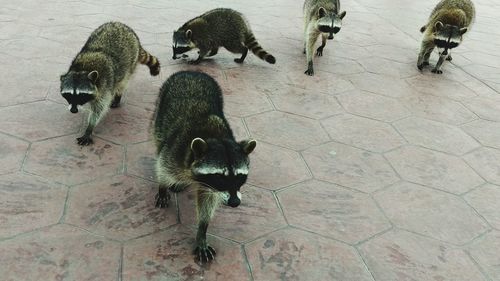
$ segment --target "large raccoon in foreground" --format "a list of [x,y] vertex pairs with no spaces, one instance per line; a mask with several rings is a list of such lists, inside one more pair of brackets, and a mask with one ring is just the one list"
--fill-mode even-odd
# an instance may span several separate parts
[[256,146],[256,140],[236,142],[231,129],[223,113],[223,99],[221,89],[213,78],[204,73],[183,71],[175,74],[168,78],[161,88],[154,121],[154,137],[157,155],[156,172],[159,183],[159,190],[156,200],[156,206],[162,208],[167,207],[170,196],[169,191],[178,192],[189,186],[197,189],[196,205],[198,220],[198,228],[195,252],[199,261],[207,262],[215,258],[216,251],[206,242],[206,234],[209,222],[218,206],[223,203],[236,208],[240,203],[240,187],[246,182],[249,169],[249,160],[248,156]]

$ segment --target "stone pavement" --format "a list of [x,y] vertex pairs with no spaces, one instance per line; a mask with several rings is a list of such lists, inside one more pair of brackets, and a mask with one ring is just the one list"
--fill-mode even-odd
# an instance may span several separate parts
[[[462,45],[453,52],[453,63],[445,62],[442,76],[416,70],[416,62],[421,36],[419,30],[437,1],[344,0],[342,6],[347,12],[341,32],[326,46],[323,57],[315,59],[316,77],[303,75],[306,65],[302,49],[302,0],[211,1],[197,0],[6,1],[0,0],[0,275],[2,280],[411,280],[500,280],[500,29],[500,3],[496,0],[475,0],[478,19]],[[185,69],[203,70],[217,79],[225,91],[225,110],[239,140],[251,136],[258,140],[247,185],[243,187],[243,201],[239,209],[220,208],[209,228],[209,241],[219,250],[215,263],[200,267],[190,254],[195,236],[193,194],[190,190],[178,195],[168,209],[155,209],[153,202],[157,187],[153,172],[153,149],[148,129],[159,87],[170,74]],[[109,20],[122,21],[135,29],[147,50],[159,57],[163,67],[160,77],[150,77],[146,67],[139,66],[120,108],[112,110],[96,130],[95,145],[81,148],[75,142],[83,127],[84,114],[71,115],[59,93],[59,79],[94,28]],[[232,62],[236,56],[225,51],[195,67],[171,59],[171,32],[189,19],[216,7],[231,7],[246,14],[261,45],[277,57],[277,65],[269,65],[250,54],[242,66]]]

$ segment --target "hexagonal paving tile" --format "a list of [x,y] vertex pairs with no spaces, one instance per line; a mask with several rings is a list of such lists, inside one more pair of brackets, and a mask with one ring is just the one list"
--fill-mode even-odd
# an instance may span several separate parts
[[483,120],[478,120],[471,122],[462,126],[463,130],[476,139],[482,144],[486,146],[490,146],[495,148],[500,149],[500,123]]
[[267,96],[256,90],[252,90],[249,88],[245,88],[243,89],[233,90],[231,89],[223,91],[224,95],[224,109],[225,113],[231,116],[239,117],[243,117],[259,113],[273,110],[272,105]]
[[152,119],[153,112],[137,107],[128,105],[124,106],[122,105],[118,108],[110,110],[108,114],[96,128],[94,133],[98,136],[116,143],[132,143],[144,141],[150,139],[150,134],[148,130]]
[[398,147],[406,143],[406,142],[390,125],[382,122],[347,114],[343,114],[341,115],[333,116],[321,122],[325,129],[333,140],[374,152],[384,152]]
[[348,78],[354,85],[357,89],[385,96],[397,98],[407,96],[417,91],[403,80],[397,80],[392,77],[385,75],[378,74],[366,72],[364,73],[356,74],[348,76]]
[[465,195],[464,199],[480,214],[494,227],[498,230],[500,230],[500,186],[497,186],[489,184],[481,187]]
[[409,84],[413,86],[418,90],[424,94],[429,94],[441,97],[447,97],[451,99],[459,101],[476,97],[476,95],[473,91],[466,87],[461,83],[445,79],[443,77],[427,76],[422,76],[421,75],[408,79]]
[[29,144],[23,141],[7,135],[0,134],[0,159],[2,159],[2,164],[0,167],[0,174],[10,173],[11,172],[18,171],[21,167],[24,159],[26,155],[26,151],[28,150]]
[[311,178],[311,176],[304,162],[298,153],[294,151],[261,142],[259,142],[254,152],[250,154],[251,166],[251,170],[248,177],[248,183],[267,189],[274,190],[282,188],[305,180]]
[[357,61],[369,72],[399,78],[405,78],[420,74],[418,70],[413,63],[402,63],[387,59],[375,57],[368,58],[364,58]]
[[289,223],[307,230],[313,232],[341,240],[347,243],[354,244],[370,237],[391,227],[390,223],[379,210],[371,198],[367,194],[346,190],[335,185],[319,181],[314,180],[302,183],[278,193],[278,197],[285,215]]
[[480,97],[467,101],[466,106],[480,117],[487,120],[493,121],[500,122],[500,103],[496,101],[487,98]]
[[32,103],[9,107],[0,110],[0,127],[2,131],[15,135],[28,140],[33,141],[75,133],[83,126],[83,114],[71,114],[66,107],[59,104],[47,101]]
[[273,144],[283,146],[297,150],[301,150],[311,146],[320,144],[328,141],[329,139],[326,133],[321,127],[319,123],[310,119],[286,113],[278,112],[269,112],[246,118],[246,122],[252,136],[258,140],[262,140]]
[[176,212],[175,199],[171,200],[168,209],[155,208],[155,196],[158,190],[158,185],[150,182],[125,176],[116,176],[88,184],[73,187],[70,193],[65,221],[70,224],[77,225],[94,233],[122,241],[158,231],[176,223]]
[[3,202],[0,206],[0,238],[4,238],[52,224],[57,223],[62,215],[67,193],[67,188],[63,186],[55,184],[51,184],[44,180],[38,177],[21,173],[5,175],[0,177],[0,196]]
[[406,180],[457,194],[463,193],[485,182],[460,158],[442,153],[426,149],[412,146],[407,146],[387,153],[386,156],[398,173]]
[[[239,89],[244,89],[252,91],[254,89],[261,93],[270,93],[283,87],[284,76],[273,67],[275,66],[267,67],[264,65],[246,64],[241,67],[237,67],[225,70],[224,71],[225,76],[227,79],[227,86],[233,89],[234,94],[237,95],[243,92]],[[248,77],[252,77],[252,79],[248,79]],[[237,88],[236,85],[240,85]]]
[[349,58],[344,58],[333,56],[324,56],[324,57],[316,60],[314,66],[315,70],[319,70],[340,75],[347,75],[352,74],[361,73],[365,71],[363,67],[356,61]]
[[498,254],[498,250],[500,247],[500,231],[493,231],[481,238],[476,241],[470,246],[468,250],[470,254],[474,259],[486,272],[492,280],[500,280],[500,269],[498,265],[500,264],[500,257]]
[[[345,79],[341,78],[336,74],[325,72],[318,73],[313,76],[303,75],[305,74],[301,71],[287,73],[287,84],[291,85],[295,87],[303,89],[309,92],[326,93],[324,94],[336,95],[354,89],[354,87],[351,82]],[[304,69],[306,69],[305,61],[303,65]]]
[[476,141],[457,127],[433,121],[415,117],[411,117],[394,123],[394,127],[401,133],[406,140],[413,144],[436,150],[459,155],[466,153],[480,146]]
[[346,110],[350,113],[387,122],[391,122],[405,117],[410,115],[410,111],[395,99],[390,98],[362,91],[351,91],[338,96],[339,101]]
[[127,146],[126,158],[127,160],[127,174],[133,175],[153,181],[157,180],[156,179],[155,169],[156,159],[156,149],[154,143],[151,141],[144,142]]
[[251,268],[254,279],[259,281],[272,280],[372,280],[370,273],[367,270],[362,260],[353,248],[338,242],[321,237],[305,232],[293,229],[287,229],[275,232],[248,244],[245,247],[247,255]]
[[367,242],[360,247],[360,252],[367,264],[376,280],[394,281],[405,280],[451,280],[456,281],[461,280],[465,281],[474,280],[486,280],[470,258],[462,250],[438,241],[423,237],[400,230],[394,230]]
[[200,265],[194,262],[194,257],[191,253],[195,246],[195,234],[191,229],[181,226],[176,226],[167,230],[127,242],[124,246],[123,259],[123,272],[122,277],[124,281],[147,280],[246,280],[250,278],[242,253],[240,246],[238,244],[208,236],[208,241],[215,249],[217,253],[216,258],[213,262],[207,265]]
[[410,49],[402,48],[395,46],[390,45],[386,45],[380,44],[382,45],[374,45],[366,47],[368,53],[374,54],[376,56],[381,58],[385,58],[391,60],[404,63],[409,63],[415,60],[414,50]]
[[410,183],[400,183],[375,194],[374,197],[388,217],[396,226],[454,244],[464,244],[488,230],[487,224],[466,204],[460,199],[452,195],[439,191],[430,189]]
[[75,139],[75,135],[42,141],[37,143],[33,143],[25,164],[24,170],[61,183],[72,185],[90,181],[100,177],[113,175],[123,171],[123,148],[101,140],[101,139],[94,137],[94,144],[90,146],[82,147],[77,144]]
[[477,119],[477,117],[460,103],[450,99],[437,97],[420,93],[405,97],[400,100],[414,115],[420,117],[437,121],[454,125],[460,125]]
[[281,91],[277,91],[269,94],[270,97],[273,103],[278,110],[296,114],[315,119],[322,119],[342,112],[343,110],[333,96],[316,92],[310,92],[294,87],[286,86]]
[[471,167],[488,181],[495,184],[500,185],[500,150],[489,148],[484,147],[479,149],[464,156],[464,158]]
[[14,239],[0,242],[0,274],[7,280],[24,280],[28,279],[45,280],[116,280],[119,272],[120,244],[101,237],[93,236],[81,230],[65,225],[57,225]]
[[[280,228],[287,225],[272,193],[249,185],[246,185],[241,188],[242,195],[241,204],[238,208],[233,208],[226,206],[222,206],[218,208],[208,228],[208,232],[226,238],[241,242],[250,240],[264,234]],[[180,215],[182,223],[186,225],[196,225],[196,209],[194,200],[196,195],[194,189],[189,189],[179,194]],[[193,228],[195,233],[197,228]]]
[[366,192],[371,192],[389,185],[398,181],[398,178],[392,169],[383,158],[382,156],[359,149],[333,142],[321,146],[310,148],[302,153],[315,178],[320,179]]

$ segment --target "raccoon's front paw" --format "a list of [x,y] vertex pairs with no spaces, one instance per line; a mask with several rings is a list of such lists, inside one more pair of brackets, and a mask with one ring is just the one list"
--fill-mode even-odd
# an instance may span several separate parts
[[77,139],[77,143],[82,146],[86,146],[94,143],[93,142],[93,141],[91,137],[86,135],[84,135],[78,138]]
[[194,251],[194,255],[196,256],[196,260],[200,262],[201,263],[206,263],[211,261],[215,259],[216,253],[216,252],[213,247],[206,245],[208,246],[204,247],[197,246],[195,250]]
[[243,63],[244,61],[245,60],[240,58],[236,58],[233,60],[237,63]]
[[449,56],[445,59],[448,61],[452,61],[452,56],[451,55],[447,55]]
[[322,56],[323,54],[323,47],[322,49],[321,47],[317,49],[316,55],[318,56]]
[[155,207],[158,208],[167,208],[169,204],[170,196],[171,195],[167,193],[169,192],[163,193],[160,190],[155,197],[156,202],[155,203]]
[[421,64],[417,64],[417,68],[421,71],[424,67],[429,65],[429,62],[427,61],[422,62]]
[[433,73],[438,74],[442,74],[442,70],[440,70],[435,68],[431,70],[432,72]]
[[310,76],[313,76],[314,75],[314,71],[313,68],[308,68],[304,73]]

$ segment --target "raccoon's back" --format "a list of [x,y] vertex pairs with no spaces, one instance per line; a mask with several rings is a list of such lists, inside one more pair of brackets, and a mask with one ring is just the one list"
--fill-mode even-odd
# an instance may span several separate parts
[[220,87],[214,79],[205,73],[188,71],[182,71],[174,74],[165,81],[160,90],[158,103],[156,108],[154,128],[157,140],[161,142],[175,131],[188,130],[197,124],[203,124],[208,116],[215,115],[220,117],[225,120],[223,113],[223,106],[222,93]]
[[140,45],[139,39],[133,30],[125,24],[118,22],[109,22],[100,26],[92,33],[80,52],[80,53],[91,52],[101,52],[109,56],[117,67],[116,69],[128,68],[135,64],[137,61]]
[[231,9],[222,8],[218,8],[209,11],[194,19],[185,24],[189,28],[190,23],[195,23],[199,19],[203,19],[206,23],[204,32],[201,33],[201,36],[205,36],[209,39],[218,42],[226,42],[229,40],[244,40],[246,34],[250,28],[246,20],[241,13]]
[[465,24],[468,25],[474,20],[475,15],[475,11],[474,4],[469,0],[441,0],[443,1],[439,2],[431,14],[431,19],[438,15],[438,14],[443,12],[447,10],[459,9],[463,11],[465,14],[467,23]]

